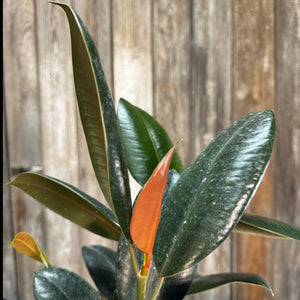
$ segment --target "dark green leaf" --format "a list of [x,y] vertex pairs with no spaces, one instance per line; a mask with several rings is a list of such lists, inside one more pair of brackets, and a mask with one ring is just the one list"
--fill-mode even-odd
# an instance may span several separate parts
[[251,273],[221,273],[219,274],[214,274],[205,276],[197,275],[194,280],[187,294],[189,295],[202,292],[211,289],[218,287],[222,285],[235,282],[239,282],[258,285],[267,288],[274,296],[272,289],[267,281],[261,276],[257,274]]
[[300,240],[300,228],[292,225],[287,224],[283,222],[269,218],[264,217],[250,214],[244,214],[235,228],[234,231],[240,233],[246,233],[264,236],[274,238],[293,239]]
[[[171,277],[163,278],[163,282],[162,284],[156,300],[166,300],[164,299],[180,300],[184,298],[187,293],[195,275],[197,270],[197,264],[191,268],[186,270]],[[157,271],[154,265],[155,264],[151,264],[151,268],[150,269],[148,278],[146,295],[146,299],[152,299],[153,294],[159,280]]]
[[163,197],[163,202],[164,200],[172,188],[173,188],[180,176],[180,174],[174,169],[173,169],[169,171],[168,175],[167,182]]
[[128,173],[120,135],[118,122],[110,92],[107,85],[100,61],[98,53],[93,41],[84,24],[72,8],[65,4],[52,2],[62,7],[67,16],[70,28],[73,66],[75,86],[80,114],[83,127],[91,159],[98,182],[107,201],[118,220],[123,232],[127,239],[130,239],[129,226],[131,215],[131,202]]
[[[116,278],[117,296],[118,300],[122,300],[135,299],[137,298],[137,287],[136,278],[132,264],[128,243],[122,234],[121,236],[117,252],[116,265],[115,270],[116,268]],[[137,257],[140,270],[143,263],[144,254],[135,247],[135,252]]]
[[82,278],[76,274],[70,271],[61,268],[57,268],[51,267],[39,271],[35,273],[33,290],[35,299],[40,300],[48,300],[52,299],[59,300],[98,300],[102,299],[98,292],[88,283]]
[[[137,295],[137,290],[136,277],[132,265],[128,242],[121,236],[117,252],[116,267],[117,295],[119,300],[136,299]],[[195,265],[194,267],[172,277],[165,278],[159,293],[157,300],[172,299],[182,299],[187,292],[197,268]],[[151,265],[148,276],[146,294],[146,299],[150,299],[158,283],[158,274],[153,263]],[[140,270],[143,264],[143,258],[144,254],[135,247],[135,252],[137,256]]]
[[107,238],[115,240],[119,240],[121,231],[111,211],[99,202],[78,189],[60,180],[41,174],[28,172],[18,175],[9,185],[16,186],[42,204],[56,213],[82,227],[92,232]]
[[235,122],[228,128],[218,135],[182,174],[165,199],[162,209],[161,218],[156,237],[153,254],[157,269],[162,277],[172,275],[182,271],[192,266],[204,258],[226,239],[238,222],[254,194],[264,173],[271,155],[274,139],[275,127],[274,116],[271,111],[264,111],[249,114]]
[[[131,104],[124,99],[120,99],[118,106],[118,116],[123,144],[124,146],[128,167],[132,175],[139,184],[143,186],[151,175],[158,164],[166,154],[173,146],[172,142],[163,128],[154,118],[144,111]],[[184,171],[181,161],[177,152],[175,151],[171,164],[170,169],[175,169],[179,172]]]
[[115,265],[116,253],[112,249],[101,246],[95,245],[85,246],[82,249],[82,254],[85,262],[90,274],[94,281],[101,294],[105,296],[108,300],[113,300],[113,293],[116,287],[115,276]]

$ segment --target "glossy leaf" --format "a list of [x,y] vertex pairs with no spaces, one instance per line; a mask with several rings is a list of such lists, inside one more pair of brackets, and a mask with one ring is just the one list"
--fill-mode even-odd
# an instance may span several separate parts
[[237,282],[258,285],[267,289],[274,295],[271,287],[267,281],[261,276],[257,274],[251,273],[222,273],[218,274],[213,274],[205,276],[197,275],[194,280],[187,294],[189,295],[202,292],[211,289],[216,288],[225,284]]
[[44,264],[44,267],[50,267],[50,265],[44,253],[41,249],[37,242],[35,240],[32,235],[26,232],[21,232],[16,235],[11,243],[12,247],[19,252],[40,262]]
[[112,300],[114,291],[116,289],[115,274],[115,265],[116,253],[112,249],[97,245],[92,245],[90,246],[84,246],[82,249],[82,253],[84,260],[89,272],[101,294],[107,298],[108,300]]
[[165,156],[158,165],[140,193],[136,201],[131,221],[130,228],[131,237],[134,243],[140,250],[148,255],[145,267],[149,268],[155,236],[160,217],[162,200],[166,185],[170,165],[175,148],[175,145]]
[[33,290],[35,299],[40,300],[47,300],[51,299],[60,300],[83,300],[81,299],[90,300],[100,300],[102,299],[98,292],[87,282],[82,278],[76,274],[70,271],[60,268],[56,268],[52,267],[41,270],[35,273]]
[[161,217],[161,221],[158,227],[153,254],[157,269],[162,277],[172,275],[182,271],[199,262],[223,242],[237,224],[254,194],[264,173],[271,155],[274,139],[275,126],[273,113],[269,111],[262,111],[248,114],[234,123],[215,138],[182,174],[164,201]]
[[268,218],[247,213],[243,215],[240,221],[236,227],[235,227],[234,231],[240,233],[246,233],[258,235],[267,237],[276,238],[289,239],[293,239],[300,240],[300,228],[295,226],[290,225],[280,221]]
[[163,197],[162,206],[164,205],[164,200],[167,196],[176,183],[180,176],[180,175],[176,170],[172,169],[173,170],[169,170],[167,179],[167,183],[165,189]]
[[52,2],[62,7],[67,16],[70,28],[72,56],[75,86],[81,119],[92,163],[96,176],[102,191],[107,201],[115,215],[126,237],[129,239],[129,226],[131,215],[131,200],[128,173],[117,118],[112,100],[101,65],[98,53],[93,41],[86,27],[79,17],[71,7],[65,4]]
[[[124,147],[129,170],[136,181],[143,186],[147,181],[160,161],[173,146],[171,141],[163,127],[151,116],[146,112],[123,99],[120,99],[118,106],[118,116],[120,127],[121,135]],[[184,170],[178,153],[175,151],[170,167],[170,169],[176,169],[180,174]]]
[[[189,289],[197,270],[197,264],[195,266],[175,275],[170,277],[164,278],[157,296],[155,299],[158,300],[172,299],[173,300],[182,300],[187,293]],[[151,265],[148,277],[146,295],[145,299],[153,299],[153,296],[156,291],[157,286],[160,279],[154,264]]]
[[[137,281],[135,273],[133,267],[132,263],[129,248],[129,244],[122,234],[118,246],[117,254],[115,270],[116,274],[116,280],[117,294],[118,300],[137,299]],[[143,263],[144,254],[135,247],[135,251],[139,266],[140,270]]]
[[42,204],[56,213],[82,227],[92,232],[107,238],[115,240],[119,239],[121,231],[118,224],[116,223],[115,218],[111,211],[99,202],[76,188],[60,180],[41,174],[28,172],[20,174],[11,182],[8,184],[19,188],[26,193]]

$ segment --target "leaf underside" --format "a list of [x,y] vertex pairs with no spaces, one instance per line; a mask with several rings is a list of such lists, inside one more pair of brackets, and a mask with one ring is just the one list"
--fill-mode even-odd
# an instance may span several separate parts
[[264,236],[274,238],[291,239],[300,240],[300,228],[296,226],[290,225],[286,223],[266,217],[245,213],[240,220],[240,221],[234,230],[235,232],[252,234]]
[[17,187],[51,210],[65,218],[86,229],[94,233],[110,239],[118,241],[120,236],[121,231],[119,225],[116,223],[115,218],[111,211],[95,199],[89,196],[83,192],[67,183],[49,176],[42,174],[29,172],[20,174],[11,182],[9,184]]
[[213,274],[205,276],[197,275],[194,280],[187,294],[189,295],[197,293],[203,292],[210,289],[216,288],[225,284],[228,284],[236,282],[258,285],[267,289],[274,295],[271,287],[267,281],[261,276],[257,274],[251,273],[221,273],[217,274]]

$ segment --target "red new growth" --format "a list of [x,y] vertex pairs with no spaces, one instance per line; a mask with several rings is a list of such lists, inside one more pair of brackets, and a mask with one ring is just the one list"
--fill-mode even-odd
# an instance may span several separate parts
[[164,156],[146,183],[139,196],[136,202],[131,221],[130,230],[131,237],[138,249],[145,253],[147,257],[141,273],[142,276],[146,276],[150,265],[155,237],[161,214],[161,205],[164,192],[166,186],[168,173],[170,165],[176,145]]

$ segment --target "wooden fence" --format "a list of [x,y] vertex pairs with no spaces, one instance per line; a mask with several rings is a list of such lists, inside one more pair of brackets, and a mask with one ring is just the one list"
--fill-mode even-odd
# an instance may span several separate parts
[[[94,39],[99,51],[108,82],[116,103],[121,96],[154,115],[167,130],[173,142],[183,137],[179,152],[186,167],[215,135],[236,119],[251,111],[274,109],[276,117],[277,130],[274,154],[264,179],[248,210],[261,215],[273,217],[300,226],[300,0],[152,0],[137,1],[129,0],[72,0],[63,2],[71,4],[86,24]],[[76,107],[71,64],[69,30],[65,15],[60,8],[40,0],[3,0],[4,84],[4,151],[3,162],[5,183],[22,171],[37,170],[71,183],[103,202],[102,194],[95,181]],[[4,295],[6,299],[32,299],[32,273],[42,267],[28,258],[15,253],[9,243],[18,231],[28,231],[36,237],[53,265],[63,267],[89,278],[81,256],[81,245],[100,244],[116,248],[116,244],[83,230],[51,212],[18,190],[5,187],[4,192],[3,239]],[[300,296],[300,243],[292,241],[276,241],[235,234],[198,266],[202,273],[236,271],[260,273],[270,282],[275,292],[274,299],[265,289],[241,284],[221,287],[187,299],[251,299],[298,300]],[[135,193],[138,187],[133,184]]]

